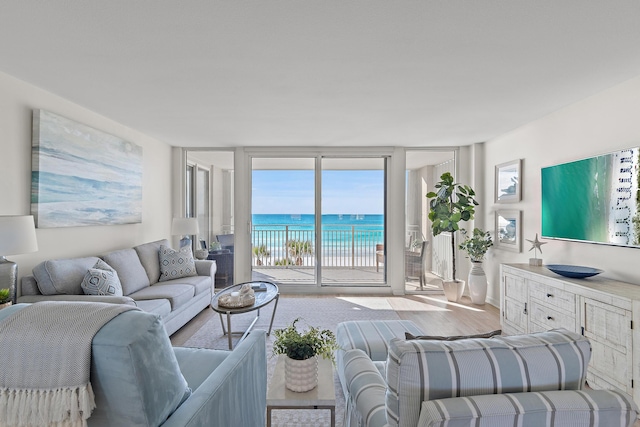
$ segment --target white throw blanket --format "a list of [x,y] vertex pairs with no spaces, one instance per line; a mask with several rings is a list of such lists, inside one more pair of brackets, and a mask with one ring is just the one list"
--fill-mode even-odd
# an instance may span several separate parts
[[39,302],[18,311],[0,322],[0,426],[86,426],[86,422],[95,406],[94,396],[90,383],[91,344],[94,336],[102,326],[122,312],[137,308],[132,306],[101,303],[73,302]]

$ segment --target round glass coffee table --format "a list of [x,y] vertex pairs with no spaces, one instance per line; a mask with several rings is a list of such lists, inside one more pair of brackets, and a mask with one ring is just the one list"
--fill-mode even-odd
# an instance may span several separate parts
[[[260,309],[273,301],[275,301],[267,335],[270,335],[279,297],[279,291],[276,283],[261,281],[255,281],[238,284],[228,287],[214,295],[211,302],[211,308],[219,314],[223,332],[228,338],[228,344],[230,351],[233,347],[232,338],[232,334],[242,334],[240,341],[242,341],[250,332],[260,317]],[[242,286],[247,283],[251,284],[255,294],[255,300],[254,304],[248,306],[235,308],[222,306],[219,305],[219,298],[232,292],[239,292]],[[232,332],[231,320],[231,316],[235,314],[245,313],[254,311],[257,311],[256,316],[246,331]],[[222,314],[226,314],[227,325],[225,326]]]

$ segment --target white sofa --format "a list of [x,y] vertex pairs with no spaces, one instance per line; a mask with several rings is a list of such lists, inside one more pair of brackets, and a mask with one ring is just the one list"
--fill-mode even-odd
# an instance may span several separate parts
[[[33,269],[33,275],[23,277],[17,291],[17,303],[33,303],[44,300],[105,302],[136,305],[144,311],[160,315],[168,334],[172,334],[179,329],[210,304],[213,294],[216,269],[215,261],[205,260],[195,260],[196,275],[163,281],[159,281],[161,274],[159,251],[161,246],[169,246],[169,241],[165,239],[107,253],[99,257],[95,256],[44,261]],[[107,295],[85,295],[81,284],[88,270],[93,267],[100,258],[116,271],[121,284],[123,296]]]

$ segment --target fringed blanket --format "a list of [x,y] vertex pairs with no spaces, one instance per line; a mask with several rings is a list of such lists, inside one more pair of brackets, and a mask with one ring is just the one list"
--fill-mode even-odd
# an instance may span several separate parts
[[86,422],[95,406],[94,395],[89,381],[92,339],[102,326],[121,313],[136,308],[131,306],[101,303],[73,302],[39,302],[20,310],[0,322],[0,360],[2,364],[0,371],[0,426],[68,426],[75,427],[86,426]]

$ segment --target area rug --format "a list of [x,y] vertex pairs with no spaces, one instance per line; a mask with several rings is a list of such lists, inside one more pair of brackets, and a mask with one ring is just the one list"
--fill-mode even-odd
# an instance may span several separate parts
[[[273,325],[273,329],[283,328],[297,318],[301,319],[298,324],[305,328],[309,325],[335,332],[338,323],[350,320],[399,320],[397,314],[388,304],[384,298],[376,297],[291,297],[282,296],[278,303]],[[274,410],[272,414],[272,426],[287,427],[312,427],[330,426],[329,410]],[[192,347],[218,349],[228,349],[227,337],[223,336],[219,316],[214,316],[184,343],[184,347]],[[336,373],[334,371],[334,379],[336,399],[336,426],[342,427],[345,405],[343,393]],[[255,316],[255,312],[231,316],[233,331],[244,330],[251,322]],[[273,303],[261,309],[260,317],[254,328],[268,330],[273,308]],[[267,351],[268,379],[270,380],[277,360],[272,355],[273,334],[267,337]],[[234,346],[240,338],[234,336]]]

